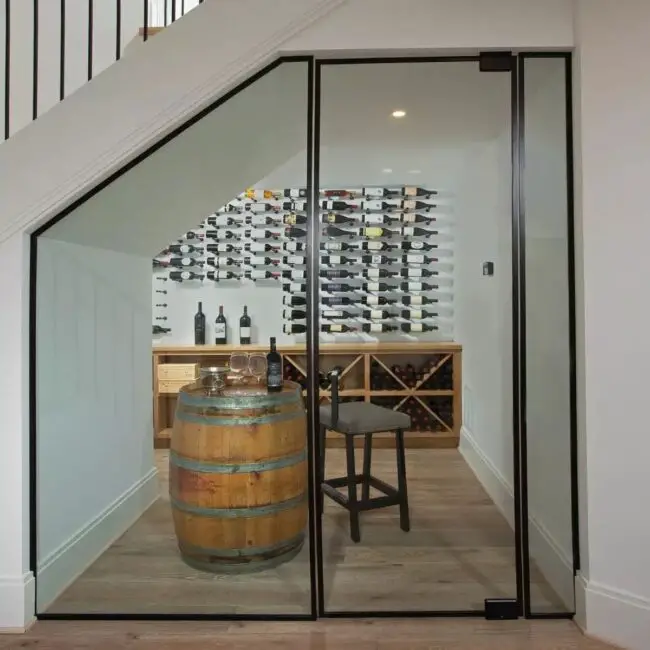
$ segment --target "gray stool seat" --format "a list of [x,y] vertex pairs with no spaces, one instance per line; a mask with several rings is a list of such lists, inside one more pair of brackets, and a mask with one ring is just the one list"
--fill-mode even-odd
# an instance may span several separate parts
[[332,417],[332,408],[328,406],[320,406],[320,423],[328,428],[334,428],[341,433],[353,435],[391,431],[399,429],[407,429],[410,425],[410,418],[406,414],[381,407],[368,402],[350,402],[338,404],[338,421],[334,423]]

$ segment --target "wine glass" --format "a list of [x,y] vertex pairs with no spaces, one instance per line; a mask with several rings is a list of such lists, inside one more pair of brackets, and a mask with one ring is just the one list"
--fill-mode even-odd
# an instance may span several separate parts
[[231,371],[235,377],[235,379],[238,383],[243,380],[243,379],[246,374],[249,367],[249,359],[247,353],[237,352],[233,352],[230,356],[230,367]]
[[257,383],[262,383],[262,378],[265,376],[267,368],[267,364],[265,355],[260,353],[251,353],[248,360],[250,373],[255,377]]

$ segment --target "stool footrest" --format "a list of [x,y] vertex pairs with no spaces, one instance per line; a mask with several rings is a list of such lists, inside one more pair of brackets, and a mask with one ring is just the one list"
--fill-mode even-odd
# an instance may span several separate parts
[[[367,511],[400,504],[401,500],[398,490],[373,476],[355,475],[354,480],[355,484],[368,484],[384,494],[384,496],[362,500],[358,499],[355,504],[356,511]],[[348,483],[347,477],[338,478],[328,479],[322,483],[321,488],[323,493],[347,509],[350,509],[349,498],[335,488],[347,487]]]

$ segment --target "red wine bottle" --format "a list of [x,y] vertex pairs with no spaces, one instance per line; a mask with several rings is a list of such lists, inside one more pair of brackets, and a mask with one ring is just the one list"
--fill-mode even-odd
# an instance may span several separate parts
[[195,272],[186,270],[182,271],[171,271],[169,274],[169,279],[173,281],[180,282],[191,280],[199,279],[203,279],[204,275],[193,273]]
[[217,240],[232,239],[238,239],[235,233],[230,230],[206,230],[205,234],[206,238]]
[[417,250],[422,251],[426,251],[439,248],[438,244],[432,244],[418,240],[413,241],[403,241],[395,246],[393,247],[402,250],[410,250],[412,251]]
[[439,231],[429,230],[417,227],[403,227],[401,230],[402,237],[403,236],[428,237],[439,234]]
[[389,224],[392,220],[390,216],[382,214],[376,214],[366,213],[362,219],[363,223],[368,224]]
[[329,269],[325,270],[321,270],[319,273],[320,277],[330,279],[335,279],[352,277],[355,275],[353,272],[343,269]]
[[371,295],[361,297],[360,302],[367,305],[371,306],[382,305],[392,305],[396,304],[396,301],[391,301],[383,296]]
[[432,190],[416,187],[407,186],[403,188],[402,193],[404,196],[411,197],[430,197],[438,194],[438,190]]
[[434,216],[417,214],[415,213],[403,213],[400,218],[400,221],[404,223],[426,223],[428,224],[438,220],[438,218]]
[[277,225],[278,222],[274,219],[270,217],[261,215],[248,215],[245,219],[245,224],[248,225],[260,226],[267,225]]
[[253,228],[245,231],[245,236],[250,238],[259,239],[277,239],[280,235],[279,233],[275,232],[265,229],[261,229]]
[[301,238],[306,237],[307,233],[306,230],[291,226],[285,230],[285,236],[289,238]]
[[284,283],[282,286],[284,292],[293,293],[304,293],[306,290],[306,284],[298,283]]
[[386,319],[391,317],[390,313],[384,310],[364,310],[362,313],[363,318],[374,320],[379,320]]
[[327,319],[349,319],[354,316],[348,311],[340,310],[328,309],[330,310],[323,310],[321,313],[321,317]]
[[215,267],[222,267],[239,266],[240,261],[236,259],[228,257],[208,257],[206,260],[207,265]]
[[217,271],[208,271],[207,275],[208,279],[212,280],[216,282],[222,280],[235,279],[239,279],[241,276],[230,271],[219,270]]
[[320,249],[327,251],[343,251],[352,250],[353,248],[351,245],[345,242],[337,242],[329,241],[321,244]]
[[344,306],[353,304],[351,298],[344,296],[332,296],[330,297],[323,297],[320,301],[322,305],[327,306]]
[[300,279],[306,279],[306,271],[298,269],[293,269],[289,270],[283,270],[280,275],[284,278],[289,278],[293,280]]
[[358,223],[357,219],[349,217],[339,214],[332,212],[322,216],[322,222],[332,224],[354,224]]
[[402,256],[401,260],[403,264],[429,264],[438,262],[440,258],[429,257],[424,255],[416,254],[408,254]]
[[323,235],[330,237],[344,237],[346,236],[352,238],[358,235],[358,230],[350,231],[345,230],[332,226],[327,226],[323,231]]
[[195,258],[183,257],[171,257],[168,262],[170,266],[181,268],[192,267],[197,266],[202,267],[204,264],[204,262]]
[[281,276],[279,272],[272,272],[267,270],[253,269],[251,270],[246,270],[243,276],[247,279],[255,280],[268,279],[277,279]]
[[347,257],[334,255],[334,256],[331,255],[327,256],[322,256],[321,261],[323,264],[330,265],[355,264],[355,260]]
[[386,324],[380,323],[364,323],[361,327],[362,331],[369,333],[383,333],[397,331],[397,327]]
[[213,253],[232,252],[237,250],[232,244],[228,243],[221,243],[219,244],[207,244],[205,248],[207,252]]
[[347,284],[333,283],[328,283],[321,286],[322,290],[327,292],[334,293],[343,293],[355,291],[353,286]]
[[375,199],[384,197],[387,198],[397,197],[402,195],[401,189],[391,190],[386,188],[380,187],[363,187],[363,195],[366,197]]
[[168,246],[167,251],[171,253],[178,254],[189,254],[201,252],[201,248],[193,245],[187,244],[172,244]]
[[289,324],[285,324],[283,327],[283,332],[286,334],[299,334],[306,333],[307,329],[306,325],[297,323],[293,323]]
[[405,268],[400,270],[400,276],[407,278],[411,278],[430,277],[439,275],[438,271],[430,271],[424,268]]
[[244,263],[249,266],[257,266],[272,265],[277,264],[278,260],[269,257],[259,256],[248,256],[244,258]]
[[337,333],[352,332],[357,330],[345,324],[333,323],[335,324],[325,324],[321,325],[320,330],[321,332],[330,333]]
[[283,303],[285,306],[289,306],[293,307],[298,306],[306,306],[306,298],[304,297],[293,295],[283,296]]
[[246,242],[244,246],[244,250],[248,252],[276,252],[280,250],[280,245],[273,245],[268,243],[260,242]]
[[409,320],[419,320],[427,318],[432,318],[438,316],[438,314],[433,312],[429,312],[424,310],[403,310],[401,313],[402,318]]
[[341,211],[353,211],[360,207],[356,204],[350,203],[346,201],[340,201],[334,200],[332,201],[322,201],[321,204],[322,209],[336,212]]
[[438,299],[425,297],[426,296],[402,296],[402,304],[407,305],[415,306],[419,306],[429,304],[437,303],[440,301]]
[[370,283],[366,283],[362,284],[363,290],[369,292],[383,292],[392,290],[394,288],[389,285],[385,283],[378,283],[372,282]]
[[267,369],[266,376],[267,390],[270,392],[281,392],[283,387],[283,379],[282,356],[277,352],[276,345],[276,337],[270,337],[270,350],[267,356]]
[[422,323],[401,323],[401,331],[409,333],[417,333],[434,331],[438,330],[438,326],[433,326]]
[[379,241],[365,241],[361,243],[360,248],[361,250],[372,251],[381,251],[390,249],[392,247],[388,243]]
[[416,282],[402,282],[400,288],[404,291],[430,291],[438,289],[440,287],[437,285],[432,285],[424,283]]
[[227,344],[227,323],[226,319],[224,315],[224,310],[223,305],[220,305],[218,315],[215,321],[215,344]]
[[247,306],[243,306],[243,313],[240,319],[239,325],[239,329],[240,345],[247,345],[251,343],[251,327],[252,325],[250,316],[248,315]]
[[376,200],[371,200],[369,201],[364,201],[361,206],[363,210],[367,213],[372,212],[391,212],[400,206],[395,204],[391,204],[384,201]]
[[283,244],[283,250],[290,252],[301,252],[306,250],[305,243],[292,241],[288,241]]
[[430,209],[439,207],[435,204],[426,203],[422,201],[412,200],[405,200],[401,202],[402,209],[407,210],[415,211],[420,210],[430,211]]
[[384,265],[391,265],[394,261],[394,259],[383,255],[365,255],[360,257],[360,261],[365,264]]
[[206,324],[206,320],[205,315],[202,310],[202,302],[198,302],[198,310],[194,317],[194,331],[195,345],[205,345]]
[[307,315],[305,310],[292,309],[290,310],[283,310],[283,319],[291,321],[292,320],[305,320]]
[[306,265],[306,258],[303,256],[286,256],[281,258],[282,263],[290,265]]
[[362,276],[368,279],[372,279],[373,280],[381,278],[389,278],[396,277],[399,275],[397,273],[389,271],[385,269],[373,268],[369,268],[362,271]]
[[233,218],[226,215],[215,215],[207,218],[207,224],[211,226],[231,226],[237,224],[237,220]]

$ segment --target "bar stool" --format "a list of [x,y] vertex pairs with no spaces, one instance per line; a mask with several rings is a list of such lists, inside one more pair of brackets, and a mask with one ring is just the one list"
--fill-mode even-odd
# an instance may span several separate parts
[[[400,505],[400,528],[407,533],[410,529],[404,445],[404,430],[410,427],[411,421],[408,415],[367,402],[353,402],[339,403],[339,370],[334,370],[328,374],[331,381],[331,406],[320,406],[320,436],[321,450],[319,479],[321,488],[320,501],[320,513],[322,517],[325,494],[349,511],[351,539],[355,542],[360,542],[359,512]],[[372,435],[379,432],[395,432],[398,485],[397,489],[371,475]],[[342,477],[324,480],[326,429],[345,435],[347,475]],[[363,473],[358,475],[355,468],[354,438],[358,435],[364,435]],[[370,498],[370,486],[381,492],[383,496]],[[357,497],[357,484],[362,484],[361,501]],[[347,497],[336,489],[347,486]]]

